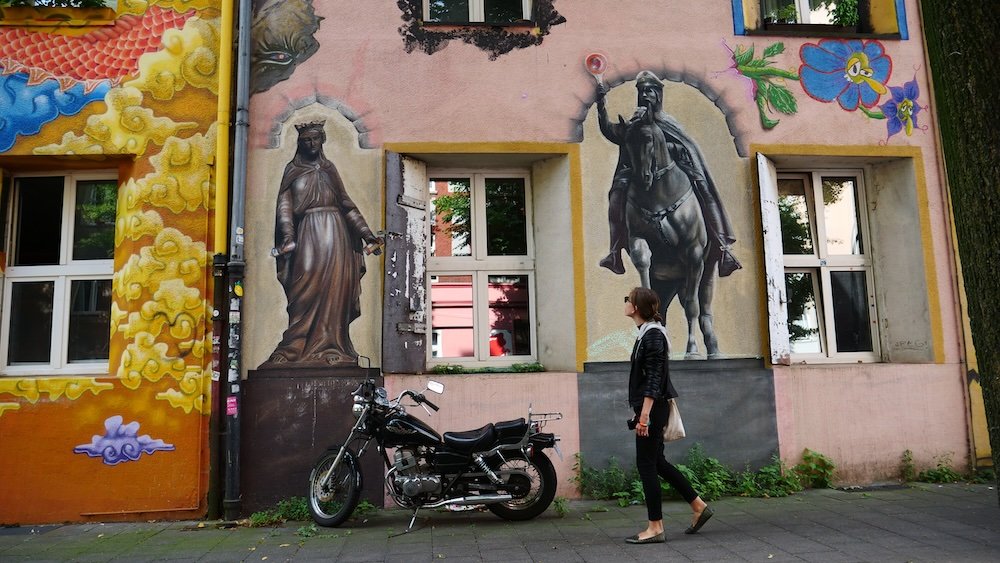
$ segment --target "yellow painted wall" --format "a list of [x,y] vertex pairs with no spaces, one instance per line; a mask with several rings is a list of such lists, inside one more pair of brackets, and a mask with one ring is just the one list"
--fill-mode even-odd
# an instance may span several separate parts
[[[117,170],[120,181],[116,226],[110,358],[106,374],[86,377],[21,377],[0,375],[0,524],[202,516],[207,507],[208,417],[211,406],[211,309],[216,150],[221,16],[218,0],[120,0],[115,24],[74,28],[0,27],[0,62],[6,73],[30,73],[42,84],[57,84],[62,91],[106,91],[102,100],[89,103],[73,115],[60,114],[42,123],[37,133],[19,132],[12,147],[0,153],[0,166],[10,172],[84,168]],[[47,46],[54,35],[87,36],[92,47],[52,47],[48,60],[24,57],[9,38],[19,29],[31,33],[33,44]],[[125,462],[79,452],[89,446],[123,443],[106,439],[110,428],[146,446],[146,451]],[[61,57],[73,61],[74,71],[47,63]]]

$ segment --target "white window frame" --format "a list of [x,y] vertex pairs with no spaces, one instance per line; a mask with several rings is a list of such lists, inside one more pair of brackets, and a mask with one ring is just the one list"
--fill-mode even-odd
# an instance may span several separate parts
[[[428,366],[444,364],[456,364],[468,367],[483,367],[516,363],[528,363],[537,361],[537,315],[535,283],[536,277],[535,271],[531,179],[530,171],[525,169],[487,169],[441,168],[427,170],[428,187],[437,178],[469,178],[471,182],[470,197],[470,208],[472,216],[471,256],[458,256],[436,257],[430,254],[430,244],[428,244],[427,285],[429,296],[432,277],[444,275],[465,275],[472,276],[474,353],[473,357],[450,357],[432,356],[433,310],[428,315],[427,358]],[[488,278],[493,275],[522,275],[528,277],[528,314],[532,324],[530,342],[532,355],[489,356],[489,297]],[[485,184],[489,178],[523,178],[525,189],[526,256],[487,256]],[[428,203],[428,238],[433,239],[429,231],[435,220],[433,202]]]
[[[825,168],[774,170],[772,163],[773,178],[761,173],[762,217],[765,233],[765,260],[768,264],[769,290],[776,295],[769,295],[772,348],[772,361],[776,363],[865,363],[882,361],[878,325],[878,315],[872,246],[873,242],[870,233],[864,170],[859,169]],[[838,352],[836,348],[835,328],[830,274],[837,271],[865,271],[872,352]],[[822,181],[823,177],[852,177],[855,182],[855,205],[865,253],[858,255],[829,255],[825,244],[826,236],[825,217],[822,208],[817,208],[817,202],[822,202]],[[785,287],[785,273],[807,272],[814,274],[815,295],[822,353],[792,353],[787,328],[787,291]],[[790,178],[804,180],[814,251],[813,255],[784,255],[780,241],[780,227],[776,213],[778,199],[777,180]],[[777,244],[768,243],[768,231],[778,232]],[[774,216],[769,216],[767,209],[773,205]]]
[[[102,180],[117,181],[117,171],[88,171],[59,173],[47,172],[17,174],[12,177],[11,188],[12,192],[7,220],[8,230],[6,234],[8,264],[3,274],[2,309],[2,324],[0,328],[0,376],[47,375],[89,375],[109,373],[109,359],[68,362],[68,337],[71,300],[70,293],[73,281],[100,280],[112,280],[115,260],[74,260],[71,255],[74,237],[77,185],[79,181]],[[20,218],[16,217],[19,195],[18,180],[32,177],[63,177],[64,182],[60,240],[60,259],[57,265],[23,266],[12,266],[16,253],[15,227]],[[35,282],[54,281],[52,325],[53,331],[48,363],[8,365],[13,283]]]
[[[485,0],[469,0],[469,16],[468,23],[494,23],[485,21]],[[522,18],[529,21],[533,20],[533,0],[521,0],[522,8]],[[430,21],[430,0],[422,0],[424,22]],[[433,23],[440,23],[444,24],[449,23],[460,23],[458,22],[430,22]]]

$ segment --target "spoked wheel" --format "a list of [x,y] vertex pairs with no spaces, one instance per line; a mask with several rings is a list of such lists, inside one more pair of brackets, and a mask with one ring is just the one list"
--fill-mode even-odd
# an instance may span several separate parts
[[546,455],[537,451],[529,458],[508,458],[505,462],[498,464],[496,470],[499,476],[507,482],[507,488],[514,498],[508,502],[487,505],[490,511],[502,518],[514,521],[532,519],[545,511],[554,499],[557,485],[555,469]]
[[355,456],[347,449],[337,468],[330,472],[340,448],[333,448],[324,453],[315,464],[309,477],[309,510],[315,522],[321,526],[335,527],[346,521],[359,503],[362,483],[362,477]]

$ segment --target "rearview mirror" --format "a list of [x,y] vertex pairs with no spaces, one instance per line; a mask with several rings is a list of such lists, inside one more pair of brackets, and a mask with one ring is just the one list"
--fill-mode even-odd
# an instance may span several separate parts
[[442,394],[444,390],[444,386],[443,384],[433,380],[432,380],[427,383],[427,389],[437,394]]

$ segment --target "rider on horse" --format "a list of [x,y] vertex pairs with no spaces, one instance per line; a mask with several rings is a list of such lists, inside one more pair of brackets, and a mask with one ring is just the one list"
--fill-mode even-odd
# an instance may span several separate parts
[[[630,122],[640,119],[647,112],[652,112],[655,123],[664,133],[672,157],[689,177],[703,214],[710,240],[719,244],[710,244],[708,261],[719,261],[719,276],[727,276],[742,266],[728,250],[736,240],[715,185],[709,173],[703,157],[695,142],[682,129],[677,121],[662,110],[663,84],[651,71],[642,71],[636,76],[637,100],[637,109]],[[620,251],[628,246],[628,234],[625,219],[625,201],[632,174],[627,157],[626,138],[627,123],[611,123],[608,118],[605,102],[606,88],[602,82],[598,85],[597,104],[600,129],[605,137],[620,147],[619,158],[609,194],[610,253],[599,264],[617,274],[623,274],[625,270]]]

